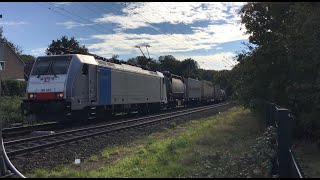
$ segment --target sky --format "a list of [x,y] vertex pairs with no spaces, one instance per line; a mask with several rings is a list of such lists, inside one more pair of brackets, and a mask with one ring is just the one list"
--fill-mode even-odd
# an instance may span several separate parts
[[245,49],[243,43],[248,43],[248,37],[245,33],[245,28],[241,25],[238,11],[246,3],[242,2],[131,2],[127,3],[121,2],[0,2],[0,12],[2,16],[0,23],[5,37],[23,49],[23,53],[38,56],[45,55],[45,50],[52,41],[59,39],[63,36],[74,37],[81,45],[85,45],[89,50],[89,52],[103,57],[110,58],[114,55],[119,55],[119,59],[123,60],[142,55],[139,46],[147,57],[158,59],[159,56],[172,55],[179,60],[190,58],[196,60],[202,69],[210,69],[214,70],[231,69],[237,62],[233,59],[237,53]]

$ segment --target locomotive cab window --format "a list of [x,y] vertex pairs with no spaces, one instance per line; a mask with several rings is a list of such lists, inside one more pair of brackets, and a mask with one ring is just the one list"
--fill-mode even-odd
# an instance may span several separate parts
[[83,64],[82,71],[82,75],[86,75],[84,76],[88,75],[88,71],[89,65],[87,64]]
[[47,57],[39,57],[35,63],[31,75],[50,75],[63,74],[67,74],[71,60],[72,56],[49,56]]

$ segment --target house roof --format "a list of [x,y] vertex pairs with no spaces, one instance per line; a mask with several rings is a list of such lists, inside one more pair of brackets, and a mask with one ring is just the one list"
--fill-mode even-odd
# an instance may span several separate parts
[[21,58],[13,49],[6,41],[5,43],[16,55],[23,64],[24,66],[25,64],[24,62]]

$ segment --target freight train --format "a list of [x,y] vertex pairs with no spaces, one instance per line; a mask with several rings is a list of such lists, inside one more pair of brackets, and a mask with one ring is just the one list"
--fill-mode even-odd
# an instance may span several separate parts
[[156,72],[143,69],[139,67],[126,64],[119,64],[95,59],[94,56],[78,54],[69,54],[65,55],[55,55],[38,57],[32,69],[27,86],[27,96],[21,105],[23,115],[29,117],[37,117],[35,119],[72,121],[80,118],[89,119],[107,117],[117,113],[129,113],[135,111],[142,113],[156,112],[165,109],[170,109],[180,106],[195,106],[217,102],[224,100],[224,93],[218,84],[215,85],[210,82],[178,76],[167,72]]

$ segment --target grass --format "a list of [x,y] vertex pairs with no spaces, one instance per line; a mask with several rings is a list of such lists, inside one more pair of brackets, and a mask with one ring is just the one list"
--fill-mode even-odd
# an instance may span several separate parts
[[315,178],[319,178],[320,176],[320,156],[319,147],[318,143],[313,142],[305,140],[300,142],[295,146],[294,151],[299,158],[298,162],[303,164],[303,169],[305,173],[308,177]]
[[256,169],[257,165],[252,166],[254,173],[241,173],[242,167],[245,163],[241,163],[241,157],[251,156],[252,146],[256,142],[256,138],[262,134],[261,122],[258,117],[246,109],[236,107],[217,115],[203,119],[191,121],[183,125],[179,125],[171,129],[156,133],[136,141],[128,145],[108,147],[98,155],[93,156],[78,166],[72,165],[64,166],[51,170],[38,169],[34,173],[26,175],[29,177],[140,177],[144,178],[149,177],[155,178],[160,177],[247,177],[264,177],[265,172],[260,172],[262,169]]
[[94,155],[90,157],[89,160],[90,161],[98,161],[99,160],[98,156]]

